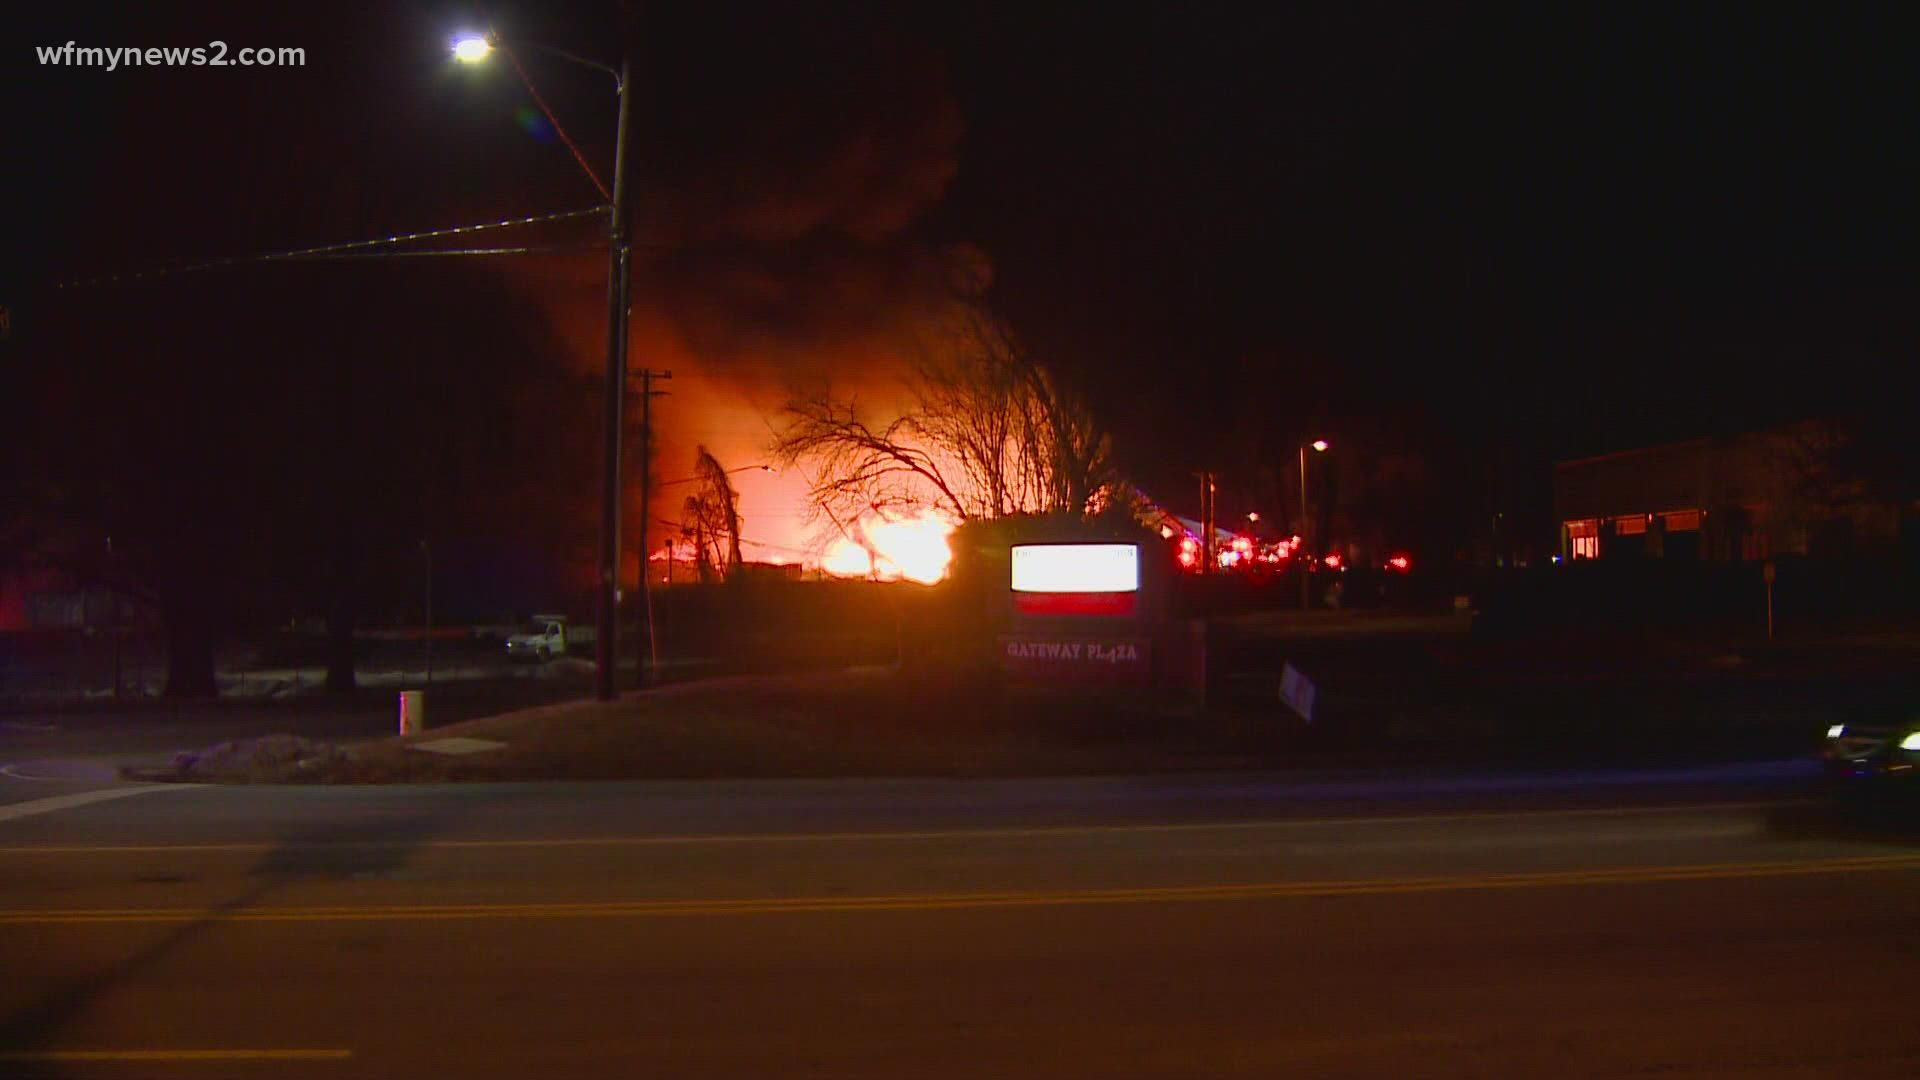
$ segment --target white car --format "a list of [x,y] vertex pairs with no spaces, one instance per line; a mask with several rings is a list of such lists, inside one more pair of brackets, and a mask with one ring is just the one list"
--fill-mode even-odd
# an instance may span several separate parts
[[568,648],[565,621],[550,617],[537,617],[507,638],[506,648],[509,659],[542,662],[566,653]]

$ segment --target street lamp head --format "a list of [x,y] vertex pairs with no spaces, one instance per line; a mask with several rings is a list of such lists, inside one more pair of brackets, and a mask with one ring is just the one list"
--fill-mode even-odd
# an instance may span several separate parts
[[[778,470],[773,464],[757,464],[724,470],[722,474],[729,476],[744,473],[758,471],[777,474]],[[695,483],[707,480],[707,476],[703,475],[676,479],[660,482],[654,486],[664,487],[690,483]]]
[[1325,440],[1316,440],[1310,444],[1312,449],[1318,452],[1323,452],[1329,449],[1330,444]]
[[477,34],[463,34],[452,43],[452,51],[455,59],[464,63],[477,63],[483,61],[489,57],[494,47],[492,43],[487,37]]
[[1257,523],[1260,519],[1258,512],[1249,512],[1247,517],[1250,522]]

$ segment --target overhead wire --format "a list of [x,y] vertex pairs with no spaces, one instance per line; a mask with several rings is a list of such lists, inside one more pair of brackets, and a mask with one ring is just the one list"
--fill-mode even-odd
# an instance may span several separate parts
[[[799,548],[741,537],[740,543],[747,545],[781,551],[807,558],[818,558],[818,553]],[[652,520],[657,524],[667,526],[684,531],[690,528],[685,523],[665,518],[657,517]]]
[[294,249],[228,257],[55,282],[55,290],[71,289],[151,279],[234,266],[287,261],[303,261],[349,257],[402,257],[513,254],[542,254],[589,249],[589,245],[572,246],[450,249],[429,249],[418,251],[385,251],[377,249],[502,229],[525,227],[586,218],[607,213],[606,206],[532,216]]

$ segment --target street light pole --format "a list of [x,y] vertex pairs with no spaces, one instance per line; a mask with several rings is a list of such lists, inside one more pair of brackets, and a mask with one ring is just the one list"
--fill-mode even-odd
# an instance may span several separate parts
[[[1307,560],[1312,549],[1308,539],[1311,531],[1308,518],[1306,483],[1306,447],[1304,443],[1299,449],[1300,531],[1302,541],[1295,553],[1296,568],[1299,572],[1300,588],[1300,609],[1304,612],[1310,608]],[[1305,559],[1301,557],[1302,551],[1309,553]]]
[[[616,680],[622,493],[622,449],[629,329],[630,259],[627,188],[627,141],[630,129],[630,83],[631,51],[623,26],[619,70],[562,49],[523,40],[517,42],[581,65],[608,73],[616,80],[617,100],[614,177],[609,197],[607,324],[605,371],[603,493],[597,612],[595,694],[600,701],[617,698]],[[483,62],[498,45],[504,49],[529,90],[598,191],[608,192],[525,75],[503,39],[491,34],[462,36],[453,43],[454,58],[465,63]]]
[[618,84],[618,99],[614,173],[609,221],[609,268],[606,354],[601,558],[596,639],[596,697],[603,701],[617,698],[616,681],[622,475],[621,463],[628,336],[628,293],[630,282],[630,255],[627,214],[626,143],[630,125],[630,52],[623,41]]
[[[1300,609],[1304,612],[1310,609],[1310,588],[1307,562],[1311,560],[1313,548],[1311,523],[1308,519],[1307,478],[1306,457],[1309,447],[1317,452],[1324,452],[1330,445],[1324,440],[1315,440],[1309,444],[1303,444],[1299,449],[1300,526],[1301,545],[1294,554],[1300,575]],[[1300,557],[1301,548],[1308,552],[1305,560]]]

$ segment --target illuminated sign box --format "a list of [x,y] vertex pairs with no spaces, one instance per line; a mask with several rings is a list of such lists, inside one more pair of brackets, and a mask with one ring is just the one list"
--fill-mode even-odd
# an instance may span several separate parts
[[1077,616],[1130,616],[1136,611],[1140,580],[1139,548],[1135,544],[1038,544],[1016,545],[1011,548],[1011,582],[1016,612],[1029,615]]

